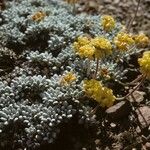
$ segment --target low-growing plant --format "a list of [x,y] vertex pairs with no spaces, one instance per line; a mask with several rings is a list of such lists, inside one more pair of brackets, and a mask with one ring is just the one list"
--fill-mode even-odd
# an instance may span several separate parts
[[[38,0],[19,0],[17,1],[6,1],[4,10],[0,12],[0,37],[2,45],[0,51],[4,51],[6,47],[15,54],[15,59],[13,68],[0,77],[0,149],[13,146],[13,149],[35,149],[44,144],[54,143],[60,131],[60,127],[64,122],[68,123],[72,118],[76,117],[79,124],[83,124],[87,127],[97,124],[93,111],[95,104],[99,107],[103,107],[103,109],[110,107],[120,99],[125,99],[134,93],[145,80],[150,78],[150,52],[145,49],[149,43],[149,38],[143,34],[135,35],[126,31],[122,24],[109,15],[98,15],[76,14],[78,0],[68,0],[69,5],[65,2],[52,0],[48,1]],[[138,54],[142,47],[144,52],[143,57],[138,59],[139,64],[142,75],[131,83],[135,83],[138,82],[131,92],[124,95],[114,93],[114,89],[109,86],[114,81],[124,86],[129,83],[122,83],[122,79],[126,78],[125,73],[129,70],[121,63],[128,60],[133,53]],[[9,141],[9,135],[14,138]],[[3,70],[8,70],[1,65]],[[4,59],[3,54],[0,59]],[[18,131],[15,127],[20,127]],[[10,54],[9,58],[13,58]]]

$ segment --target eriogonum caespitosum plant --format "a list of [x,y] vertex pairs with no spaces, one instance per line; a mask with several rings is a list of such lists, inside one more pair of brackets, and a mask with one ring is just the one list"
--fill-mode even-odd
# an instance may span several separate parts
[[[76,0],[68,0],[72,5],[65,2],[54,0],[42,1],[44,0],[22,0],[12,1],[6,1],[6,7],[0,13],[0,38],[2,45],[0,43],[0,62],[10,62],[6,64],[0,64],[0,149],[7,149],[7,145],[13,146],[16,149],[36,149],[43,144],[54,143],[57,138],[63,124],[68,124],[75,118],[77,123],[85,124],[86,127],[96,124],[95,119],[95,115],[91,113],[95,104],[91,99],[97,102],[99,106],[106,108],[112,106],[116,98],[113,93],[118,96],[112,87],[113,81],[120,83],[124,79],[127,68],[121,65],[120,60],[128,59],[135,52],[137,53],[140,43],[145,46],[148,42],[147,38],[143,35],[138,37],[131,36],[124,29],[123,33],[121,24],[111,16],[95,15],[91,15],[84,13],[71,13],[74,7],[78,5]],[[139,60],[142,74],[149,76],[147,67],[148,61],[148,55],[144,58],[146,62]],[[9,67],[11,60],[13,60],[13,66]],[[97,74],[99,71],[100,75]]]

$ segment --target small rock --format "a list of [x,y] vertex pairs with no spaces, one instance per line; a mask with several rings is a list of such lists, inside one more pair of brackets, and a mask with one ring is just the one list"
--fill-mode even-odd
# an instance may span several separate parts
[[114,4],[118,4],[120,0],[114,0]]
[[144,106],[142,107],[141,107],[137,109],[136,108],[136,112],[138,117],[139,122],[143,128],[145,128],[149,126],[150,124],[150,107],[148,106]]
[[150,150],[150,142],[147,142],[145,145],[146,149],[149,150]]
[[126,116],[130,113],[131,109],[131,106],[129,101],[122,101],[118,103],[117,104],[110,107],[106,110],[106,113],[109,119],[114,119],[112,120],[116,119],[119,119]]
[[109,4],[113,1],[109,0],[105,0],[104,2],[105,4]]
[[136,131],[137,133],[141,133],[141,130],[139,126],[137,126]]
[[97,3],[92,1],[89,2],[89,7],[91,8],[95,8],[96,10],[97,6]]
[[144,100],[145,92],[140,91],[137,91],[133,92],[133,95],[135,99],[133,99],[131,95],[129,98],[130,103],[131,102],[135,102],[136,101],[138,103],[142,102]]
[[114,127],[115,129],[116,125],[115,123],[111,123],[110,125],[113,129]]
[[96,145],[99,145],[100,144],[100,140],[98,139],[96,139],[95,142]]

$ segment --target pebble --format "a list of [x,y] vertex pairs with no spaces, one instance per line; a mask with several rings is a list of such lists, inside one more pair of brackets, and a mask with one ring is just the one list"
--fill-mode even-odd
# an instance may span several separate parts
[[143,107],[138,107],[140,108],[136,109],[136,111],[138,118],[139,122],[143,128],[145,128],[149,126],[150,124],[150,106],[141,106]]
[[96,139],[95,142],[96,145],[99,145],[100,144],[100,140],[98,139]]
[[115,123],[111,123],[110,125],[113,129],[114,127],[115,129],[116,125]]
[[150,142],[148,142],[145,144],[146,150],[150,150]]
[[139,103],[143,102],[145,94],[145,92],[140,91],[137,91],[133,92],[133,95],[135,99],[133,99],[130,95],[129,100],[131,102],[135,102],[135,100],[138,104]]
[[127,101],[122,101],[118,103],[117,104],[110,107],[106,110],[106,112],[108,119],[114,119],[112,120],[118,119],[122,119],[120,118],[128,116],[131,110],[131,107],[129,101],[125,100]]

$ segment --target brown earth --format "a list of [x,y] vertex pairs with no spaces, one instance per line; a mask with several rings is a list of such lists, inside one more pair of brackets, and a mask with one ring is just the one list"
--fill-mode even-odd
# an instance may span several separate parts
[[[80,7],[79,10],[81,12],[85,11],[86,12],[91,13],[102,14],[106,14],[113,15],[116,19],[120,21],[126,26],[134,15],[136,10],[136,6],[137,6],[139,0],[79,0]],[[150,0],[141,0],[137,15],[137,16],[134,21],[132,26],[131,31],[133,31],[136,33],[143,31],[143,32],[149,36],[150,36]]]

